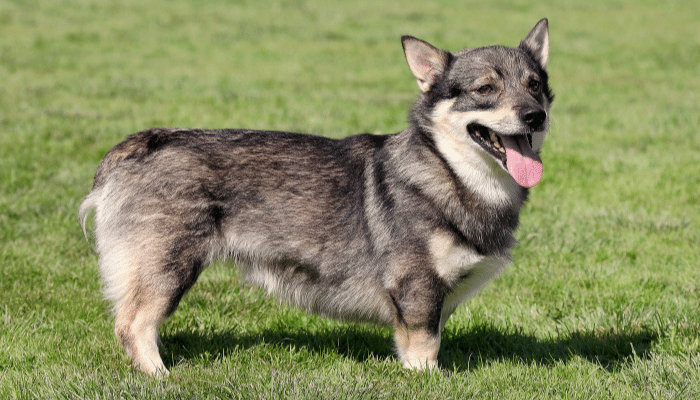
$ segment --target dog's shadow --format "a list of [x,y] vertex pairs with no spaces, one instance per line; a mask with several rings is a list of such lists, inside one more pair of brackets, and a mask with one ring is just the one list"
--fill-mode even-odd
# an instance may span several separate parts
[[598,365],[611,372],[620,366],[631,362],[633,358],[648,358],[651,347],[659,339],[657,332],[646,329],[638,329],[633,332],[621,332],[613,329],[605,330],[578,330],[573,332],[556,334],[554,338],[542,339],[519,331],[506,333],[491,326],[480,325],[471,327],[469,331],[457,332],[447,331],[443,338],[439,358],[441,365],[448,368],[453,365],[456,371],[464,371],[481,367],[495,361],[507,361],[548,366],[580,357]]
[[[658,340],[658,334],[652,330],[639,329],[632,333],[598,330],[582,331],[560,334],[550,339],[543,339],[518,331],[506,333],[501,329],[486,325],[473,325],[467,330],[452,331],[448,328],[444,331],[438,361],[444,369],[460,372],[478,369],[493,362],[508,361],[526,364],[551,365],[580,357],[611,371],[619,366],[631,362],[632,357],[647,358],[652,344]],[[305,350],[325,354],[336,354],[360,362],[370,359],[384,359],[394,357],[391,331],[387,328],[377,328],[349,324],[341,328],[312,332],[299,331],[289,332],[268,329],[249,334],[239,334],[235,332],[212,333],[208,334],[191,331],[187,332],[179,331],[162,337],[170,356],[163,357],[167,367],[183,362],[190,358],[209,357],[215,358],[224,357],[235,349],[248,348],[261,345]]]

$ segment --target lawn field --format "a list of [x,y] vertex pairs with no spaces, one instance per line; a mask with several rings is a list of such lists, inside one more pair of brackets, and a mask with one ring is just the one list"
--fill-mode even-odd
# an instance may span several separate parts
[[[485,399],[700,399],[700,35],[697,5],[687,0],[647,1],[611,0],[539,2],[511,1],[356,1],[286,0],[193,1],[0,0],[0,398],[5,399],[200,399],[228,398]],[[443,334],[438,373],[404,371],[392,353],[390,328],[328,320],[282,305],[258,289],[242,284],[233,264],[217,264],[206,270],[161,331],[171,376],[159,382],[133,370],[113,334],[109,304],[102,299],[96,256],[80,229],[76,212],[102,156],[127,135],[153,126],[293,130],[339,138],[361,132],[392,133],[405,129],[407,112],[419,91],[402,54],[400,35],[409,34],[449,50],[495,44],[516,46],[542,16],[549,18],[551,48],[548,69],[555,94],[550,135],[543,148],[544,176],[523,211],[513,265],[451,318]]]

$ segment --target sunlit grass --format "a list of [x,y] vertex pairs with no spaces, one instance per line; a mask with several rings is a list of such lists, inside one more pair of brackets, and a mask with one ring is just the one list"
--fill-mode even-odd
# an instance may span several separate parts
[[[700,233],[700,112],[700,83],[696,12],[691,2],[558,2],[549,6],[513,1],[477,2],[277,1],[242,2],[134,1],[107,2],[75,0],[59,2],[0,1],[0,322],[0,398],[515,398],[700,398]],[[232,265],[218,264],[205,272],[162,331],[171,378],[157,382],[133,371],[113,336],[109,305],[102,300],[95,254],[83,237],[76,217],[79,201],[89,191],[96,166],[105,152],[128,134],[153,126],[294,130],[339,137],[361,132],[391,133],[406,128],[406,114],[418,91],[401,52],[400,36],[408,33],[450,50],[492,44],[516,45],[541,17],[549,17],[551,48],[549,71],[556,95],[551,133],[543,152],[545,174],[523,212],[513,266],[450,319],[444,334],[437,374],[419,374],[403,370],[392,354],[389,328],[344,323],[307,315],[240,283]]]

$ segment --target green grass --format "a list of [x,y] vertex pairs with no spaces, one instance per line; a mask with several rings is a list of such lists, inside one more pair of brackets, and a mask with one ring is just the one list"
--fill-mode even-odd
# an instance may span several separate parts
[[[696,5],[688,1],[562,1],[548,5],[530,1],[356,2],[306,1],[119,1],[68,0],[60,2],[0,0],[0,335],[0,398],[391,398],[598,399],[700,398],[700,112],[700,56]],[[77,208],[104,153],[126,135],[151,126],[240,127],[303,131],[337,137],[363,132],[393,133],[406,127],[406,113],[418,91],[401,52],[400,35],[411,34],[448,49],[495,44],[516,45],[542,16],[550,18],[550,76],[556,93],[551,134],[543,152],[545,174],[524,211],[512,267],[452,317],[445,330],[440,356],[441,372],[421,374],[403,370],[392,355],[389,328],[342,323],[304,314],[241,284],[234,269],[222,264],[206,270],[162,332],[172,377],[158,382],[133,371],[113,336],[109,305],[102,300],[95,256],[78,226]]]

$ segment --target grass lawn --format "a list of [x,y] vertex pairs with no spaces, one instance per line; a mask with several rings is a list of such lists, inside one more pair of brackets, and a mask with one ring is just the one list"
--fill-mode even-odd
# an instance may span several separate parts
[[[649,1],[563,1],[547,3],[516,1],[322,1],[318,0],[196,1],[0,0],[0,398],[297,398],[700,399],[700,44],[696,4],[685,0]],[[152,126],[293,130],[339,137],[361,132],[393,133],[406,128],[406,113],[419,91],[401,52],[400,36],[408,33],[450,50],[493,44],[517,45],[542,16],[550,18],[550,75],[555,94],[551,132],[542,155],[545,173],[524,210],[513,265],[449,320],[444,333],[437,373],[417,373],[403,370],[392,354],[389,328],[327,320],[287,307],[244,284],[230,264],[208,268],[161,331],[172,376],[159,382],[134,371],[114,338],[108,304],[101,297],[96,255],[82,236],[76,213],[102,155],[127,135]]]

